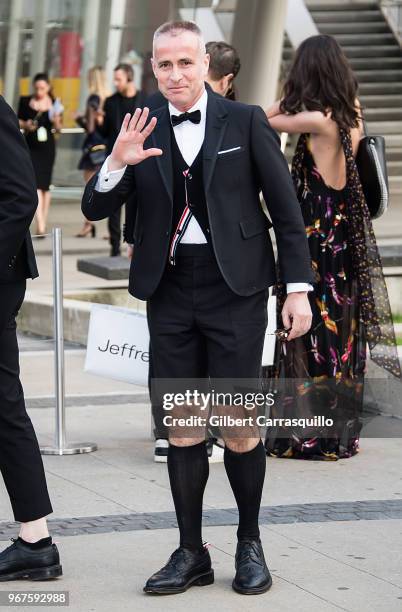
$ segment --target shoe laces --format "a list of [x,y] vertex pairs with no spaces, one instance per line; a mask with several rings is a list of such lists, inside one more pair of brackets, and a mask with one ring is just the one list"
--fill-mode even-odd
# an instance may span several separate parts
[[242,546],[238,555],[237,559],[237,563],[240,564],[250,561],[257,563],[262,565],[262,561],[260,558],[259,552],[257,549],[255,542],[251,541],[244,540],[242,542]]
[[190,555],[190,551],[185,548],[180,546],[173,552],[169,560],[169,563],[173,565],[176,569],[180,569],[180,565],[184,563],[186,563],[186,558],[189,553]]
[[169,561],[173,566],[177,568],[179,564],[183,562],[185,559],[185,549],[181,547],[178,547],[172,554],[169,560]]

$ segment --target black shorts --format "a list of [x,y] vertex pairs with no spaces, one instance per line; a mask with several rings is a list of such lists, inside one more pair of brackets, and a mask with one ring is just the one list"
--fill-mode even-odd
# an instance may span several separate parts
[[224,280],[211,247],[206,245],[179,245],[175,267],[168,263],[159,286],[147,303],[147,311],[153,359],[153,371],[155,378],[225,378],[229,379],[248,378],[259,378],[261,371],[261,363],[265,331],[267,324],[267,306],[268,290],[261,291],[251,296],[239,296],[232,291]]

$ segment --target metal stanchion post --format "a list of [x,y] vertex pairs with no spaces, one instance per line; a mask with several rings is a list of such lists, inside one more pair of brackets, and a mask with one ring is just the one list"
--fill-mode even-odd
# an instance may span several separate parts
[[97,444],[90,442],[66,444],[66,439],[65,416],[65,376],[64,353],[64,334],[63,311],[63,281],[62,258],[62,233],[61,228],[53,228],[52,233],[53,275],[54,316],[55,356],[55,384],[56,406],[55,446],[45,446],[40,449],[42,454],[57,455],[85,453],[91,452],[97,450]]

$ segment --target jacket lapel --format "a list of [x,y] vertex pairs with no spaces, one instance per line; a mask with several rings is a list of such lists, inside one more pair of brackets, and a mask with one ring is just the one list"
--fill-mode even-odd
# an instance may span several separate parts
[[151,135],[153,146],[162,149],[163,154],[155,158],[160,173],[171,202],[173,202],[173,174],[171,148],[170,119],[167,104],[153,113],[153,115],[157,117],[157,123],[155,128]]
[[211,89],[207,87],[208,97],[206,117],[206,125],[204,143],[203,166],[203,173],[205,193],[207,194],[210,184],[215,166],[219,149],[227,126],[227,112],[218,95],[213,93]]

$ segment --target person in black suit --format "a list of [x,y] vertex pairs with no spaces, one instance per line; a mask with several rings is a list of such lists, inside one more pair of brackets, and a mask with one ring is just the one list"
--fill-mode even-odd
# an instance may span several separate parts
[[0,553],[0,581],[12,580],[23,577],[34,579],[46,579],[60,576],[62,572],[57,548],[48,532],[45,516],[53,511],[49,497],[42,460],[36,436],[30,419],[26,411],[23,391],[19,376],[19,360],[16,330],[16,316],[23,302],[27,278],[36,278],[38,274],[29,228],[35,213],[38,201],[33,168],[28,149],[19,128],[17,117],[0,95],[0,282],[2,298],[0,304],[0,468],[10,500],[15,520],[22,523],[19,536],[10,546]]
[[[232,100],[236,99],[235,85],[234,81],[240,69],[240,59],[235,48],[224,41],[211,41],[206,44],[206,51],[210,58],[208,72],[206,79],[214,92]],[[168,431],[163,422],[164,412],[163,407],[152,401],[152,381],[153,377],[152,350],[150,345],[149,350],[149,390],[154,427],[153,432],[155,437],[154,462],[167,462],[168,444]],[[126,210],[126,217],[123,232],[124,239],[127,244],[127,257],[132,258],[133,248],[132,241],[134,232],[135,220],[135,208],[128,206]],[[223,461],[222,449],[216,436],[217,432],[212,426],[209,430],[209,437],[207,441],[207,449],[209,461],[213,463]],[[151,111],[157,109],[163,105],[165,101],[163,94],[159,91],[146,98],[146,105]]]
[[[166,102],[149,116],[148,108],[126,116],[112,152],[97,175],[87,184],[82,203],[83,213],[92,220],[102,219],[121,206],[129,194],[135,194],[131,204],[136,207],[134,249],[129,278],[129,292],[146,301],[155,379],[202,379],[259,379],[267,317],[266,310],[268,287],[276,282],[275,258],[268,230],[271,224],[261,207],[259,194],[263,192],[275,231],[281,279],[289,291],[281,314],[290,340],[309,331],[311,312],[307,296],[313,277],[303,219],[278,138],[260,107],[226,100],[205,85],[209,59],[199,26],[191,22],[168,22],[155,31],[152,65]],[[214,577],[210,556],[201,537],[202,502],[209,471],[204,428],[178,427],[169,430],[168,471],[180,534],[180,545],[163,568],[148,580],[143,590],[148,593],[168,594],[182,592],[191,586],[212,584]],[[266,465],[266,452],[254,425],[232,432],[223,427],[225,467],[239,510],[234,590],[243,594],[264,593],[273,582],[264,558],[258,523],[258,519]],[[223,406],[228,415],[237,415],[236,406]],[[171,414],[182,414],[176,400]]]
[[[116,92],[112,95],[106,98],[103,110],[104,116],[102,125],[99,125],[98,130],[107,139],[107,150],[110,155],[120,130],[123,119],[126,113],[133,113],[135,109],[143,104],[144,98],[141,91],[137,90],[134,83],[134,72],[131,64],[119,63],[114,70],[114,84],[116,88]],[[111,252],[111,256],[116,256],[120,255],[121,230],[121,209],[119,208],[112,213],[108,219],[108,226],[110,238]]]

